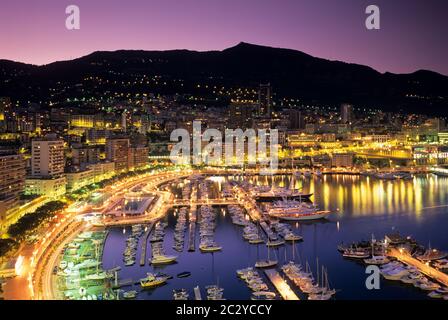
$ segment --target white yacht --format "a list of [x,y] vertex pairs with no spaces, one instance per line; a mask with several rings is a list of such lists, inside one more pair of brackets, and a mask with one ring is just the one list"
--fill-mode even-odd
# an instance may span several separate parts
[[268,210],[269,216],[277,218],[282,220],[297,221],[313,220],[325,218],[327,216],[332,213],[329,211],[322,211],[317,208],[314,204],[309,204],[302,202],[294,200],[288,200],[284,199],[284,200],[274,202],[272,206]]

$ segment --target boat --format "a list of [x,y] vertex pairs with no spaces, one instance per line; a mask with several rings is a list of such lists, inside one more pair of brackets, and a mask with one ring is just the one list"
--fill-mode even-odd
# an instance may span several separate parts
[[448,253],[446,252],[440,251],[436,249],[431,249],[429,246],[429,249],[425,251],[425,253],[421,255],[417,256],[417,259],[427,262],[428,261],[439,260],[447,257],[448,255]]
[[206,286],[207,294],[207,300],[225,300],[223,297],[223,293],[224,289],[219,287],[218,285],[212,285],[210,286]]
[[448,269],[448,260],[446,259],[441,259],[434,262],[434,267],[437,269],[441,270]]
[[202,252],[214,252],[222,250],[222,247],[217,245],[218,244],[212,243],[203,243],[201,244],[200,244],[199,248],[201,251]]
[[140,280],[140,284],[142,288],[151,288],[162,285],[163,284],[168,280],[168,277],[166,276],[161,276],[148,273],[146,278],[144,278]]
[[177,289],[173,290],[173,296],[174,300],[188,300],[189,296],[189,295],[186,289]]
[[257,238],[251,239],[250,238],[248,242],[251,244],[259,244],[264,243],[264,240],[262,238],[258,237]]
[[328,216],[332,212],[319,210],[314,204],[308,204],[300,201],[283,199],[283,200],[274,202],[267,212],[269,216],[283,220],[294,221],[302,221],[322,219]]
[[167,264],[173,263],[176,261],[177,257],[178,256],[170,255],[163,255],[156,254],[158,255],[153,255],[153,257],[150,262],[150,263],[154,265]]
[[370,255],[365,249],[357,248],[348,248],[342,253],[343,257],[349,258],[360,259],[365,259],[369,257]]
[[303,237],[302,237],[291,232],[290,232],[285,235],[284,234],[284,239],[287,241],[299,241],[303,240]]
[[276,298],[276,294],[274,292],[266,291],[258,291],[252,293],[251,300],[273,300]]
[[373,265],[382,265],[390,262],[389,258],[388,258],[385,256],[373,256],[370,258],[364,259],[364,261],[366,264]]
[[391,270],[382,270],[381,273],[385,279],[390,280],[400,280],[401,278],[409,273],[407,270],[401,267],[398,267]]
[[299,190],[287,188],[278,188],[268,187],[270,188],[262,187],[253,187],[252,193],[252,197],[258,201],[262,202],[266,202],[278,200],[286,197],[290,199],[307,200],[314,194],[310,193],[304,193]]
[[98,272],[100,273],[96,273],[88,275],[85,276],[85,280],[104,280],[107,276],[108,275],[104,272]]
[[275,247],[280,246],[285,244],[285,241],[281,240],[282,239],[278,239],[276,240],[269,240],[266,242],[266,246],[271,247]]
[[137,296],[138,292],[134,290],[130,291],[127,291],[123,293],[123,298],[126,299],[133,299]]
[[178,276],[176,277],[180,278],[189,277],[191,274],[191,272],[185,271],[186,272],[182,272],[176,275]]
[[[376,241],[372,233],[371,248],[372,246],[372,257],[370,258],[364,259],[364,261],[366,264],[373,265],[382,265],[390,262],[389,258],[383,254],[378,256],[375,256],[375,247]],[[384,248],[381,244],[382,251],[384,252]]]
[[255,267],[260,268],[267,268],[272,267],[276,265],[277,265],[278,261],[276,260],[260,260],[255,263]]

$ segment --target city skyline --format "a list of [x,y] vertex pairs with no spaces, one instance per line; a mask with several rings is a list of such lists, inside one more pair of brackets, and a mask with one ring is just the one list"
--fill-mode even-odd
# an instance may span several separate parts
[[275,47],[291,48],[315,56],[327,59],[367,65],[381,72],[410,73],[423,68],[447,75],[448,66],[444,58],[447,54],[448,47],[442,36],[447,27],[443,19],[446,3],[434,0],[430,6],[419,1],[375,1],[381,11],[381,30],[366,30],[365,25],[367,1],[300,1],[283,1],[281,5],[268,1],[239,3],[234,2],[212,3],[201,1],[189,1],[181,4],[171,1],[134,2],[124,9],[114,1],[90,3],[81,0],[76,3],[81,9],[81,29],[69,31],[65,27],[65,9],[69,4],[47,0],[34,4],[24,4],[20,1],[4,4],[0,14],[2,30],[0,36],[3,46],[0,58],[41,65],[56,61],[75,59],[97,51],[111,51],[124,49],[147,50],[163,50],[184,49],[201,51],[222,50],[242,41]]

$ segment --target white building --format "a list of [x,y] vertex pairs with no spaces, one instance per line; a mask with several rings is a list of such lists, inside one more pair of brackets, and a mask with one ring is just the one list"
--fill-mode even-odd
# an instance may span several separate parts
[[94,183],[104,180],[112,178],[115,174],[115,166],[114,162],[98,162],[100,163],[96,163],[87,165],[87,168],[93,170]]
[[65,160],[64,157],[64,141],[53,135],[49,135],[44,138],[36,139],[32,141],[32,154],[31,161],[32,177],[53,177],[61,175],[64,173]]
[[94,171],[91,169],[85,169],[87,170],[83,170],[72,172],[67,172],[66,175],[67,185],[66,187],[67,191],[75,191],[82,188],[86,186],[94,183]]
[[41,179],[43,178],[35,178],[31,177],[26,179],[25,184],[25,194],[29,194],[42,195],[52,199],[56,199],[62,196],[66,193],[66,185],[67,181],[65,176],[60,176],[58,177]]

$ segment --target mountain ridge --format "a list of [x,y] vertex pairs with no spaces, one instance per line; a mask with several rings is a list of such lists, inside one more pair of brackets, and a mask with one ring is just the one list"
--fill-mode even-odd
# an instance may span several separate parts
[[[260,83],[270,82],[277,97],[297,98],[304,103],[337,104],[343,102],[349,102],[362,106],[375,106],[386,111],[398,111],[419,112],[423,106],[427,110],[448,115],[448,111],[445,111],[448,99],[448,77],[437,72],[428,70],[418,70],[414,72],[397,74],[389,72],[382,73],[369,66],[315,57],[301,51],[291,49],[270,47],[241,42],[234,46],[223,50],[197,51],[183,49],[151,51],[135,50],[96,51],[84,56],[71,60],[59,61],[40,66],[26,64],[9,60],[0,60],[0,91],[0,95],[10,95],[16,98],[46,100],[47,91],[56,83],[61,82],[75,84],[90,76],[106,77],[117,80],[129,79],[134,76],[161,76],[167,80],[182,79],[185,85],[181,88],[173,84],[160,89],[160,93],[197,93],[192,91],[196,83],[210,83],[227,87],[256,87]],[[112,88],[103,87],[104,92]],[[133,90],[142,90],[139,86]],[[37,86],[40,90],[33,90]]]

